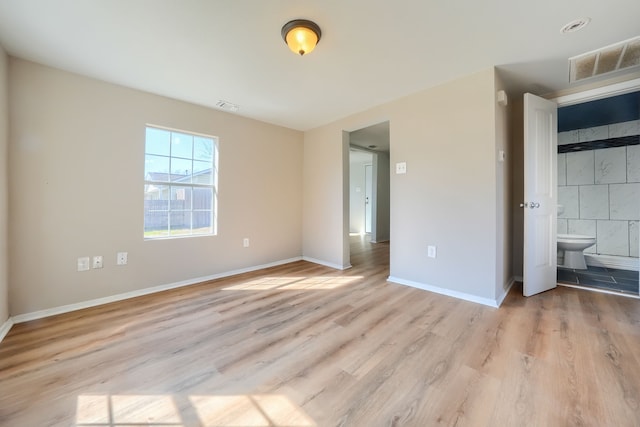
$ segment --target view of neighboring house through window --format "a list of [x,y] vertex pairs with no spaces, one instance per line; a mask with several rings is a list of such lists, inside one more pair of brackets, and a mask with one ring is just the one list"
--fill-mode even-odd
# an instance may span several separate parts
[[145,153],[144,204],[144,239],[216,234],[217,180],[217,157],[218,141],[215,137],[148,126],[146,130]]

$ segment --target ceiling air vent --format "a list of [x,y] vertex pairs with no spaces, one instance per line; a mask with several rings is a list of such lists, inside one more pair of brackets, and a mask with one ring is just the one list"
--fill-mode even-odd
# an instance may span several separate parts
[[232,112],[236,112],[239,110],[239,106],[236,104],[221,100],[220,100],[216,103],[216,107]]
[[623,70],[628,71],[632,68],[640,69],[640,36],[574,57],[569,59],[570,69],[570,81],[571,83]]

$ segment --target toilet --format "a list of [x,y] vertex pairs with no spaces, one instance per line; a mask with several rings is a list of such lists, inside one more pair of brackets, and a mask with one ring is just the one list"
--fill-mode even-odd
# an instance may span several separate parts
[[596,238],[592,236],[569,234],[558,234],[557,239],[557,250],[564,252],[564,263],[562,266],[566,268],[577,269],[587,269],[586,263],[583,251],[596,243]]

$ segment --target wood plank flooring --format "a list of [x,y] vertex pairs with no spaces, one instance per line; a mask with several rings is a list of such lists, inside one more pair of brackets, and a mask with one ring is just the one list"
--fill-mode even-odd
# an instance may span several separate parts
[[389,248],[387,244],[371,244],[358,237],[352,238],[352,269],[340,272],[304,261],[16,325],[0,345],[0,426],[23,427],[39,426],[110,427],[139,426],[277,426],[640,426],[640,303],[636,300],[562,287],[535,297],[523,298],[520,289],[513,289],[499,310],[386,282]]

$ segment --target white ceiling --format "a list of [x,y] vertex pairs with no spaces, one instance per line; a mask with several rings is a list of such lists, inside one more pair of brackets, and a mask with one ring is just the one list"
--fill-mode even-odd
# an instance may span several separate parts
[[[538,0],[534,1],[492,0],[488,1],[466,0],[441,1],[429,0],[113,0],[0,0],[0,42],[11,55],[114,83],[211,107],[220,99],[240,105],[240,115],[304,131],[345,116],[494,65],[499,66],[513,82],[522,82],[521,88],[539,93],[568,88],[568,57],[639,35],[640,0]],[[286,48],[279,32],[283,24],[294,18],[312,19],[322,28],[322,38],[316,50],[303,58],[295,55]],[[567,22],[585,16],[593,18],[591,24],[580,32],[562,35],[558,30]]]

